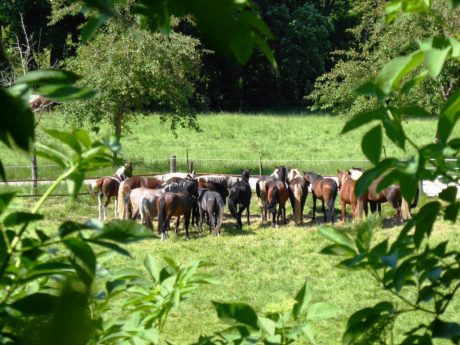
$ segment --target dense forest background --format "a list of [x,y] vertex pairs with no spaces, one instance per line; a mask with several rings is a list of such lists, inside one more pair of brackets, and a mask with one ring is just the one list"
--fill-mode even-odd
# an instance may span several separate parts
[[[119,1],[120,20],[113,20],[89,42],[83,45],[77,41],[85,15],[67,0],[7,0],[0,3],[0,32],[2,53],[9,57],[10,63],[1,65],[3,85],[10,83],[21,70],[71,65],[91,87],[101,90],[107,88],[102,80],[122,75],[114,86],[118,90],[122,84],[134,92],[128,96],[123,104],[114,104],[106,110],[115,113],[114,109],[146,107],[150,110],[173,110],[176,114],[191,113],[195,111],[231,111],[280,110],[310,107],[317,110],[351,113],[362,109],[371,102],[364,97],[356,98],[351,91],[364,80],[372,78],[383,65],[395,56],[406,53],[414,48],[414,42],[407,39],[408,32],[420,39],[442,33],[445,29],[439,21],[448,22],[453,32],[458,31],[460,20],[458,12],[449,12],[441,2],[435,6],[437,16],[416,15],[398,18],[392,26],[386,26],[383,16],[386,1],[362,0],[357,1],[343,0],[288,0],[284,1],[256,0],[260,13],[273,32],[271,43],[279,68],[274,70],[261,51],[254,53],[245,66],[210,50],[191,18],[175,22],[174,35],[166,39],[162,35],[140,32],[136,27],[135,19],[128,16],[131,1]],[[403,93],[392,101],[407,104],[415,98],[434,113],[460,82],[460,70],[452,66],[436,81],[424,81],[407,93]],[[99,66],[104,61],[118,61],[123,68],[96,72],[90,69],[97,55]],[[25,66],[18,53],[20,47],[32,50],[31,57]],[[127,51],[136,45],[141,47],[138,62],[133,62]],[[127,60],[134,74],[123,80]],[[181,125],[194,126],[194,117],[185,117]],[[101,113],[94,112],[88,117],[94,122],[104,117]],[[111,48],[122,54],[117,57],[105,51]],[[80,109],[68,107],[69,113],[76,114]],[[152,61],[156,61],[156,67],[147,67]],[[160,77],[158,71],[164,72]]]

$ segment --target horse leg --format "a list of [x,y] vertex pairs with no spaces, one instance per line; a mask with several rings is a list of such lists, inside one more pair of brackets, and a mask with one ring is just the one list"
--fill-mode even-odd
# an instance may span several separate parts
[[191,214],[191,210],[185,214],[184,217],[184,223],[187,240],[188,239],[190,238],[189,233],[189,229]]
[[286,214],[286,210],[285,205],[286,204],[282,205],[283,216],[284,224],[285,225],[287,225]]
[[379,211],[379,215],[381,218],[382,214],[381,205],[383,203],[377,203],[378,213]]
[[272,220],[272,227],[277,227],[276,214],[277,216],[276,206],[272,212],[273,219]]
[[102,203],[103,194],[102,192],[98,194],[98,207],[99,221],[102,221],[102,206],[103,208]]
[[107,209],[110,202],[111,196],[106,196],[106,200],[104,206],[104,221],[107,221]]
[[176,235],[178,233],[179,223],[180,217],[178,216],[176,220],[175,229],[175,231]]
[[327,222],[327,218],[325,208],[325,203],[324,199],[320,201],[322,201],[322,210],[324,217],[324,221]]
[[247,209],[247,223],[249,227],[250,224],[250,208],[248,204]]
[[118,212],[117,214],[118,206],[118,201],[116,196],[115,195],[114,205],[115,209],[114,207],[114,217],[115,219],[118,218]]
[[313,196],[313,214],[312,219],[314,222],[315,218],[316,206],[317,196],[316,198],[315,194],[311,195]]

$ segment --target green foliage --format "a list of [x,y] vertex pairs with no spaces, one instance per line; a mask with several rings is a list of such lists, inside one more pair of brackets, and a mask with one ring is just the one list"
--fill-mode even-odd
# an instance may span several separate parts
[[[258,314],[251,306],[241,303],[224,303],[212,302],[219,318],[223,321],[230,324],[230,328],[217,332],[213,336],[201,337],[196,344],[198,345],[227,344],[292,344],[303,338],[308,340],[309,343],[314,343],[314,329],[311,321],[325,320],[336,316],[340,311],[338,308],[328,303],[320,302],[311,304],[312,292],[307,281],[297,294],[296,301],[291,310],[285,312],[271,313],[264,315]],[[308,321],[301,321],[304,319]]]
[[67,118],[78,124],[88,123],[95,128],[105,121],[111,125],[116,136],[120,136],[128,121],[134,114],[133,110],[139,110],[148,106],[167,111],[162,118],[170,121],[173,131],[177,125],[197,128],[196,119],[189,105],[189,101],[195,93],[194,85],[199,77],[201,63],[197,40],[177,33],[171,33],[167,36],[152,33],[130,26],[123,29],[110,25],[105,31],[98,34],[87,44],[78,49],[77,56],[66,61],[67,67],[82,76],[81,84],[98,91],[98,96],[88,101],[78,101],[65,104],[63,110]]
[[[338,51],[334,53],[337,63],[331,71],[320,77],[315,85],[315,91],[306,98],[314,102],[313,110],[323,109],[350,115],[376,106],[375,99],[361,94],[357,98],[354,92],[361,84],[363,80],[369,80],[376,77],[381,69],[392,59],[400,55],[406,55],[416,47],[415,39],[422,41],[432,36],[452,35],[460,29],[459,25],[460,20],[458,11],[453,12],[449,10],[443,1],[434,1],[429,12],[425,14],[417,13],[411,16],[393,16],[392,24],[388,25],[384,17],[385,3],[364,0],[356,2],[354,11],[361,20],[359,24],[352,30],[355,40],[354,48],[349,51]],[[431,72],[436,72],[436,79],[425,78],[426,74],[421,73],[421,69],[410,69],[410,75],[400,75],[400,77],[410,77],[411,83],[402,88],[403,92],[393,93],[387,97],[387,102],[396,107],[410,106],[416,103],[426,109],[429,115],[438,113],[444,101],[451,95],[453,90],[459,85],[459,66],[451,61],[446,64],[444,70],[440,73],[440,64],[442,60],[435,57],[448,53],[444,50],[440,49],[424,55],[425,60],[435,59],[439,62],[437,66],[430,64]],[[402,6],[400,1],[395,1],[388,7],[388,11],[405,10],[412,12],[419,8],[413,4],[421,5],[425,12],[424,1],[409,1],[410,6]],[[418,64],[421,55],[415,55],[411,57],[413,64]],[[386,88],[390,87],[392,81],[381,76],[387,83]],[[400,4],[394,8],[395,2]],[[403,59],[410,59],[408,55]],[[420,78],[413,78],[416,74]]]
[[[409,109],[388,106],[388,100],[395,95],[416,84],[420,78],[437,78],[449,59],[458,66],[460,59],[460,42],[453,36],[436,36],[418,42],[418,49],[407,55],[394,58],[380,70],[373,81],[368,82],[357,89],[359,94],[375,98],[380,107],[374,110],[359,113],[345,125],[343,132],[347,132],[368,123],[377,121],[379,125],[370,130],[363,138],[363,151],[376,166],[365,172],[357,182],[356,195],[362,195],[377,177],[384,176],[378,188],[382,189],[393,183],[400,184],[402,197],[410,202],[415,196],[419,181],[441,178],[455,184],[442,192],[439,197],[444,202],[434,201],[426,203],[413,218],[408,221],[395,241],[391,244],[387,239],[371,246],[372,230],[370,226],[361,226],[354,237],[330,228],[323,228],[320,233],[335,243],[323,249],[323,253],[346,257],[339,266],[355,269],[366,269],[384,289],[400,299],[402,307],[388,301],[381,301],[373,307],[359,310],[350,317],[343,339],[343,344],[356,344],[377,339],[382,343],[390,342],[395,320],[408,313],[423,312],[429,315],[429,322],[415,325],[406,331],[403,344],[431,344],[434,338],[450,339],[452,343],[458,343],[460,325],[457,320],[446,321],[446,312],[460,286],[460,281],[458,276],[460,252],[447,249],[448,241],[433,246],[430,239],[437,217],[442,216],[453,223],[457,222],[460,202],[456,200],[457,185],[460,181],[458,174],[446,164],[446,159],[455,158],[459,167],[460,149],[457,138],[451,138],[452,130],[460,117],[459,93],[455,91],[440,109],[436,136],[438,142],[422,146],[417,145],[414,139],[406,135],[402,125],[402,119]],[[414,12],[436,16],[431,1],[393,1],[386,6],[387,21],[394,21],[399,12],[408,13]],[[406,143],[416,153],[407,160],[388,158],[380,161],[382,124],[389,139],[406,152]],[[408,87],[402,87],[404,81]],[[365,246],[362,238],[366,238]]]

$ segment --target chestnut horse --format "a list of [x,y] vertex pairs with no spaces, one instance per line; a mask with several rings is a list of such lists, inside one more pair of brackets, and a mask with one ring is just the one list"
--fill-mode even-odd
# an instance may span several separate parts
[[[90,192],[93,197],[96,192],[98,197],[98,202],[99,220],[102,220],[102,209],[103,207],[104,221],[107,221],[107,208],[110,202],[111,197],[115,196],[115,218],[117,215],[117,201],[116,197],[118,193],[120,184],[124,180],[132,175],[133,166],[131,162],[125,164],[120,168],[116,172],[114,176],[105,176],[98,179],[90,184],[89,187]],[[105,195],[106,201],[102,207],[102,200]]]
[[351,171],[343,171],[337,170],[338,174],[339,187],[341,200],[341,216],[342,222],[345,222],[346,216],[346,206],[347,204],[351,205],[352,211],[352,219],[354,220],[362,216],[363,204],[366,200],[366,196],[357,197],[355,194],[355,190],[356,182],[353,178]]
[[[322,210],[324,214],[324,221],[334,222],[334,206],[338,191],[338,187],[336,182],[330,178],[325,178],[312,172],[305,172],[304,174],[305,180],[311,184],[313,200],[313,215],[312,220],[315,220],[316,204],[317,199],[320,199],[322,202]],[[326,214],[325,205],[326,202],[328,208],[328,212]]]
[[154,177],[132,176],[120,184],[120,188],[118,190],[118,215],[119,219],[125,219],[132,218],[131,206],[129,202],[129,198],[127,196],[131,190],[142,187],[150,189],[157,189],[162,187],[162,181]]
[[[287,169],[284,167],[278,167],[278,178],[273,178],[275,179],[269,181],[267,185],[267,198],[265,206],[266,210],[272,213],[272,227],[279,227],[279,220],[280,216],[284,216],[283,217],[284,224],[287,224],[286,215],[285,204],[289,197],[288,186],[287,188],[286,179]],[[276,207],[278,203],[278,212]]]
[[190,180],[186,182],[183,191],[175,193],[171,192],[162,193],[157,201],[158,219],[158,231],[162,240],[166,240],[166,231],[172,216],[177,217],[176,226],[176,233],[178,230],[180,216],[184,215],[184,224],[187,238],[189,238],[189,229],[190,221],[193,205],[198,196],[198,186],[197,182],[193,180]]

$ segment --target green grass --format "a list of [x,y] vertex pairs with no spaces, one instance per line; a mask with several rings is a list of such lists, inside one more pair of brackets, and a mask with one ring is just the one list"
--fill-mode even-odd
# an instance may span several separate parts
[[[226,217],[222,237],[216,238],[206,231],[191,230],[192,240],[185,240],[183,230],[177,237],[173,232],[165,243],[155,239],[129,245],[132,259],[119,256],[112,262],[113,267],[141,267],[145,255],[149,253],[160,258],[168,255],[183,264],[199,259],[215,264],[205,270],[219,279],[221,284],[202,286],[172,314],[167,324],[165,338],[176,344],[187,344],[197,340],[199,335],[209,334],[224,327],[216,317],[210,301],[239,301],[253,305],[258,311],[274,311],[287,309],[291,306],[296,293],[306,278],[314,289],[314,301],[328,301],[340,307],[344,311],[335,319],[318,323],[317,344],[340,344],[347,318],[359,308],[373,305],[382,299],[395,300],[379,288],[366,272],[351,272],[334,268],[338,262],[337,258],[321,255],[318,251],[328,243],[317,234],[318,224],[311,224],[311,197],[307,197],[306,224],[297,228],[291,219],[288,225],[276,229],[260,224],[258,220],[259,214],[254,197],[251,207],[253,224],[242,231],[235,230],[234,220]],[[275,161],[263,163],[267,173],[283,159],[283,163],[297,168],[331,174],[338,168],[349,168],[353,163],[340,160],[362,160],[361,141],[364,130],[338,136],[346,120],[340,117],[305,115],[252,115],[210,114],[200,116],[202,134],[179,128],[177,139],[162,125],[156,115],[144,116],[130,124],[131,132],[123,140],[124,158],[147,162],[136,167],[135,173],[167,171],[169,155],[174,154],[183,159],[187,148],[198,172],[238,172],[242,167],[257,169],[257,162],[245,162],[201,161],[197,159],[258,159],[257,155],[249,148],[255,143],[271,154],[266,157]],[[54,231],[60,222],[67,220],[84,221],[97,215],[96,201],[84,195],[74,203],[63,197],[50,198],[44,209],[46,220],[38,224],[40,228]],[[420,146],[433,140],[436,127],[434,119],[412,119],[403,126]],[[451,249],[460,249],[460,238],[454,226],[441,220],[436,225],[432,236],[434,244],[447,239]],[[385,222],[376,229],[376,241],[386,238],[394,239],[402,229],[391,221],[395,211],[386,205],[383,210]],[[408,314],[396,324],[397,340],[401,340],[402,333],[418,322],[424,321],[424,315]],[[28,158],[1,147],[0,154],[4,164],[28,164]],[[56,113],[44,118],[43,127],[62,128],[66,126]],[[14,203],[17,209],[29,210],[36,198],[20,198]],[[404,153],[385,141],[386,155],[403,157]],[[11,169],[7,168],[10,177],[28,177],[29,169]],[[59,172],[55,167],[41,167],[41,177],[55,177]],[[457,297],[450,307],[446,317],[455,318],[460,306],[460,301]],[[113,309],[113,313],[123,313],[118,303]],[[113,174],[112,168],[94,173]],[[19,193],[27,193],[29,187],[21,187]],[[108,134],[108,127],[103,127],[102,134]],[[182,159],[178,168],[185,169]],[[163,160],[153,164],[154,158]],[[324,162],[320,160],[337,160],[333,162]],[[110,208],[109,217],[114,213]],[[457,125],[456,136],[460,132]],[[288,216],[292,213],[288,207]]]
[[[137,162],[135,173],[165,172],[169,170],[169,156],[176,155],[178,159],[178,170],[186,171],[186,150],[197,172],[238,173],[241,168],[251,168],[253,172],[258,174],[258,155],[253,148],[254,143],[266,153],[263,158],[264,174],[272,171],[273,167],[282,164],[305,170],[312,170],[324,174],[333,174],[338,169],[348,168],[354,165],[368,167],[361,150],[361,140],[366,128],[341,136],[340,132],[346,120],[342,117],[322,115],[300,114],[293,115],[229,114],[199,114],[199,119],[202,130],[200,133],[186,129],[178,129],[176,138],[166,125],[162,125],[158,115],[140,116],[129,125],[130,131],[123,139],[123,158]],[[10,179],[21,178],[31,178],[28,158],[0,146],[0,154]],[[436,122],[432,117],[428,119],[411,119],[403,125],[411,137],[420,145],[432,142],[435,136]],[[62,129],[67,127],[59,113],[51,113],[42,119],[41,127]],[[56,177],[59,173],[58,169],[46,162],[40,162],[39,175],[42,178]],[[386,140],[384,144],[387,156],[405,157],[405,153]],[[113,168],[108,168],[92,173],[92,175],[113,174]],[[109,126],[102,126],[101,135],[110,134]],[[47,140],[40,130],[38,136],[39,140]],[[456,126],[455,134],[460,135],[460,127]],[[24,167],[13,167],[18,165],[27,165]]]
[[[306,205],[306,225],[295,227],[288,207],[289,224],[276,229],[259,223],[256,199],[251,200],[252,226],[244,226],[243,231],[235,230],[235,220],[226,217],[222,236],[218,238],[208,233],[206,228],[202,233],[197,229],[191,230],[191,240],[185,240],[183,229],[178,235],[171,232],[167,241],[161,242],[157,238],[129,245],[128,249],[132,254],[132,259],[117,255],[111,263],[113,268],[130,267],[140,268],[146,254],[151,254],[158,258],[171,257],[180,263],[187,263],[198,259],[214,264],[205,270],[217,278],[220,284],[202,286],[176,310],[172,312],[165,331],[165,338],[175,344],[190,344],[202,335],[223,329],[223,325],[216,316],[210,301],[238,301],[251,304],[259,311],[276,311],[288,309],[294,301],[295,294],[307,278],[314,291],[314,301],[328,301],[340,307],[343,311],[339,316],[331,320],[318,323],[317,344],[340,344],[347,318],[357,309],[373,305],[382,299],[396,301],[393,297],[381,290],[370,276],[364,272],[350,271],[333,268],[340,261],[336,258],[319,254],[320,249],[329,243],[317,234],[318,224],[311,222],[311,197]],[[60,222],[67,220],[84,221],[97,215],[95,201],[88,197],[82,197],[75,203],[61,196],[49,200],[44,209],[47,221],[37,225],[42,229],[55,229]],[[454,226],[439,220],[432,237],[434,244],[447,239],[451,249],[460,249],[460,239]],[[395,213],[389,206],[384,206],[384,225],[377,226],[375,241],[386,238],[395,239],[401,228],[390,219]],[[424,314],[409,314],[396,323],[397,339],[401,340],[402,332],[425,318]],[[14,204],[17,209],[29,209],[34,199],[22,199]],[[455,318],[460,306],[458,297],[449,309],[448,316]],[[122,313],[120,300],[113,308],[113,313]],[[347,226],[340,225],[345,231]],[[110,208],[109,217],[113,214]]]

